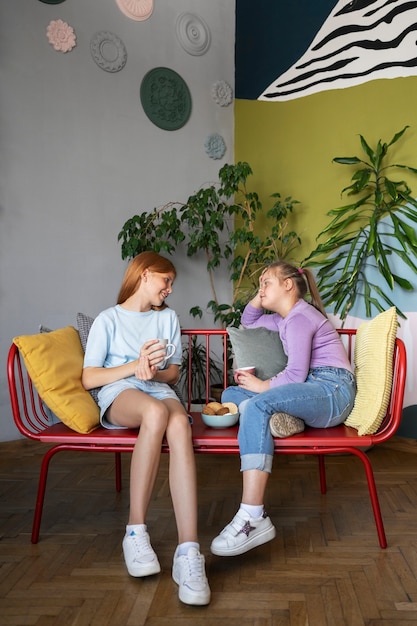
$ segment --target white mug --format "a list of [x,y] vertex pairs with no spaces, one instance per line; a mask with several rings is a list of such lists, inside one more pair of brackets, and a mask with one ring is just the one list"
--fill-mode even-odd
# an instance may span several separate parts
[[161,367],[165,366],[167,360],[174,354],[176,350],[176,346],[174,344],[170,343],[168,339],[164,339],[158,338],[158,343],[162,345],[165,353],[164,359],[163,360],[160,364]]

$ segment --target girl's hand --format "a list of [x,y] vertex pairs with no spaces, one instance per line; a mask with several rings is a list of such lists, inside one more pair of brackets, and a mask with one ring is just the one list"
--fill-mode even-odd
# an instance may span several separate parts
[[262,305],[260,296],[258,291],[255,296],[254,296],[250,302],[251,305],[256,308],[261,309],[262,309]]
[[253,392],[260,393],[269,389],[270,389],[269,380],[264,381],[258,378],[254,375],[244,371],[239,372],[238,383],[239,387]]
[[155,376],[158,371],[157,365],[152,365],[149,357],[145,355],[139,357],[136,362],[134,373],[135,377],[140,380],[152,380]]
[[156,366],[163,362],[165,357],[165,352],[163,346],[159,344],[158,339],[153,339],[144,343],[140,351],[139,359],[143,357],[147,358],[150,366]]

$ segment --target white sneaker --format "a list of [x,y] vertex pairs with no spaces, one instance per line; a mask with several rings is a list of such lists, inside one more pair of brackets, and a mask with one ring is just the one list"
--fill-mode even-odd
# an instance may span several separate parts
[[206,605],[210,602],[211,592],[205,572],[205,560],[196,547],[189,547],[187,555],[178,555],[178,547],[174,555],[172,574],[173,579],[179,586],[179,598],[183,603],[191,605]]
[[221,556],[234,556],[242,554],[273,539],[276,535],[276,531],[269,517],[264,513],[261,519],[257,519],[251,518],[248,512],[241,507],[233,519],[212,542],[211,547],[211,552],[216,555]]
[[158,559],[150,543],[150,538],[145,525],[142,525],[135,528],[130,534],[126,534],[122,543],[125,561],[127,569],[130,575],[134,577],[140,577],[147,576],[159,573],[161,569]]

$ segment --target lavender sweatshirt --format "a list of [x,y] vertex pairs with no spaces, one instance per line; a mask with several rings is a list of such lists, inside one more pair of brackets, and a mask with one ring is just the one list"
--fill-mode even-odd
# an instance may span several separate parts
[[286,317],[281,317],[278,313],[264,314],[262,309],[258,309],[249,304],[245,308],[241,320],[242,325],[246,328],[262,327],[279,332],[283,347],[288,359],[287,365],[283,371],[271,379],[270,387],[275,387],[289,383],[304,382],[310,369],[320,367],[329,367],[344,368],[352,372],[352,368],[343,345],[337,332],[327,318],[312,305],[301,299],[293,307]]

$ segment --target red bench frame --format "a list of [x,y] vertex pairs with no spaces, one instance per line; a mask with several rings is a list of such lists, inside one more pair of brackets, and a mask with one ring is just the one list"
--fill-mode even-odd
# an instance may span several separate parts
[[[20,433],[25,437],[51,445],[42,457],[31,539],[32,543],[38,543],[50,459],[60,451],[114,452],[115,457],[116,490],[121,491],[121,452],[132,452],[137,436],[137,431],[124,429],[108,430],[100,427],[89,434],[80,434],[61,423],[49,425],[42,403],[25,368],[17,347],[12,343],[8,355],[7,372],[13,418]],[[403,340],[396,338],[394,354],[394,370],[390,402],[386,415],[377,433],[372,435],[359,436],[355,429],[342,425],[333,428],[323,429],[306,428],[304,432],[285,439],[274,438],[275,454],[285,454],[318,455],[321,494],[326,494],[325,454],[351,453],[363,461],[380,547],[385,548],[387,543],[371,461],[364,450],[387,440],[394,435],[401,422],[406,376],[406,353]],[[194,451],[201,454],[239,454],[237,435],[238,426],[224,429],[213,429],[205,426],[199,413],[192,413],[194,421],[192,428]],[[227,331],[216,329],[193,330],[183,329],[182,334],[190,347],[194,335],[205,343],[209,355],[216,340],[223,353],[224,385],[227,381],[228,345]],[[351,360],[353,357],[354,341],[356,329],[339,329]],[[206,380],[206,402],[209,397],[209,365],[207,365]],[[187,403],[190,410],[191,381],[189,378]],[[162,452],[170,452],[165,441],[162,446]]]

